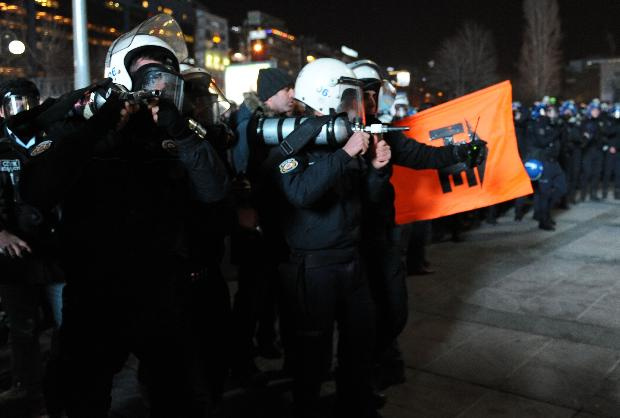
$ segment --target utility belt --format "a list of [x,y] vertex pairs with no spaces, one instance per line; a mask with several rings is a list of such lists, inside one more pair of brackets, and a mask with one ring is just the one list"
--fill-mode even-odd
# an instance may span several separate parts
[[347,248],[343,249],[335,249],[311,251],[292,251],[291,256],[291,261],[295,263],[302,263],[307,268],[312,268],[338,264],[345,264],[351,262],[360,258],[359,252],[357,248]]

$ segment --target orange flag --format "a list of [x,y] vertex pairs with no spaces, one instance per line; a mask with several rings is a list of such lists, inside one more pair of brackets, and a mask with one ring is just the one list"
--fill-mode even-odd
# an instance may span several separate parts
[[394,165],[392,181],[396,191],[396,222],[401,224],[419,220],[427,220],[496,204],[533,193],[531,183],[518,152],[512,112],[512,93],[510,81],[505,81],[437,106],[396,122],[395,126],[410,126],[407,136],[427,145],[436,146],[469,141],[474,135],[487,142],[488,152],[486,159],[479,167],[470,170],[464,163],[438,170],[414,170]]

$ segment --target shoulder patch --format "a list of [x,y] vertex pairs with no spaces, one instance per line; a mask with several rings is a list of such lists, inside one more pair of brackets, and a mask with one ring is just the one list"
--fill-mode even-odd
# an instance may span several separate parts
[[162,141],[161,145],[163,149],[171,154],[176,154],[177,152],[177,146],[175,141],[173,140],[166,140]]
[[34,147],[30,153],[30,156],[34,157],[39,155],[47,151],[51,146],[53,141],[49,140],[47,140],[40,143]]
[[293,170],[298,167],[299,164],[297,160],[293,158],[291,158],[282,162],[279,166],[280,173],[284,174],[289,172]]

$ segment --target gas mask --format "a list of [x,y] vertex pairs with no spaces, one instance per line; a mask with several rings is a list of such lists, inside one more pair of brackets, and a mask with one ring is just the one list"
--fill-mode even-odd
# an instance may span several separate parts
[[172,67],[161,64],[152,63],[141,66],[132,75],[133,91],[141,90],[150,91],[160,91],[160,99],[167,99],[174,103],[178,110],[182,112],[184,92],[184,80]]

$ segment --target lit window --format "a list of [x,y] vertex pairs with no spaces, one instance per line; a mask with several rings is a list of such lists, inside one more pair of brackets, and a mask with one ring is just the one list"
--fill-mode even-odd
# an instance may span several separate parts
[[142,7],[144,8],[148,8],[149,4],[148,1],[144,0],[143,2],[142,0]]

